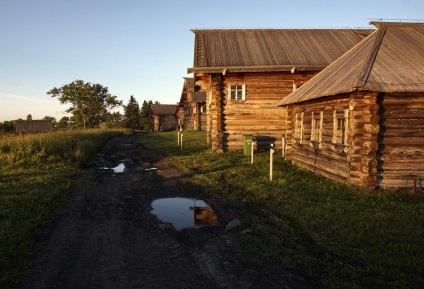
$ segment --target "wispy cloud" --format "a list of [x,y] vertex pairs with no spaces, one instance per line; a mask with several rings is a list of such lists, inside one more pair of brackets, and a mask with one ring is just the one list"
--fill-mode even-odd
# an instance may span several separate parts
[[51,101],[50,99],[46,99],[41,97],[26,95],[19,94],[1,93],[0,91],[0,98],[4,99],[13,100],[19,100],[28,102],[39,103],[50,103]]

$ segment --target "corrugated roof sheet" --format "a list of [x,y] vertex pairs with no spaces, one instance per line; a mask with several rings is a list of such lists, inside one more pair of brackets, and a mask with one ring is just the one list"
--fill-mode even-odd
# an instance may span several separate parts
[[164,115],[175,114],[178,106],[177,104],[152,104],[151,107],[151,114],[156,115]]
[[194,67],[188,72],[210,69],[222,70],[224,68],[231,70],[237,68],[241,68],[253,70],[256,68],[262,71],[283,70],[290,70],[293,66],[305,69],[322,69],[328,65],[370,34],[374,30],[366,29],[232,29],[224,30],[192,30],[195,34],[195,44]]
[[329,66],[297,90],[280,102],[279,106],[318,98],[358,90],[364,90],[380,92],[424,92],[424,23],[389,23],[379,22],[374,23],[379,29]]

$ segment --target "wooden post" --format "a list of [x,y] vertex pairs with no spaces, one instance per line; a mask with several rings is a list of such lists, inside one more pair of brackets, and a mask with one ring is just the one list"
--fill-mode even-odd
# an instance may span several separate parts
[[253,144],[253,140],[252,138],[251,145],[251,163],[252,165],[254,160],[253,151],[254,153]]
[[282,156],[284,159],[285,155],[285,148],[286,144],[285,141],[285,137],[283,134],[282,139]]
[[177,146],[180,146],[180,132],[178,129],[177,134]]
[[271,144],[270,147],[270,181],[272,181],[273,177],[273,160],[274,148],[274,144]]
[[183,134],[181,131],[181,143],[180,141],[181,148],[181,152],[183,148]]

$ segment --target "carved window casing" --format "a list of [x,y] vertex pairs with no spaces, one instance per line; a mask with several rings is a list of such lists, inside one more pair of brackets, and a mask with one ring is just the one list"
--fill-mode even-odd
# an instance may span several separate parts
[[295,116],[295,124],[294,139],[294,143],[297,143],[302,144],[303,140],[303,130],[304,116],[304,112],[297,112]]
[[345,109],[343,110],[334,110],[333,113],[333,135],[332,142],[333,144],[342,145],[347,145],[348,137],[349,114],[349,109]]
[[323,121],[323,111],[314,111],[312,112],[311,129],[311,142],[320,145],[322,144]]

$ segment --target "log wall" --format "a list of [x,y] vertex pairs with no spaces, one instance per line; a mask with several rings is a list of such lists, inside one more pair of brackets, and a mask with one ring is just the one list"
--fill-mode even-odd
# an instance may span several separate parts
[[[212,151],[239,151],[243,150],[243,135],[250,134],[266,139],[274,138],[277,149],[281,149],[281,138],[286,125],[286,110],[276,106],[277,102],[282,99],[293,91],[293,85],[300,86],[314,76],[316,72],[280,72],[276,73],[229,73],[225,75],[220,74],[206,75],[198,75],[196,78],[196,85],[207,92],[207,120],[206,122],[208,139],[212,146]],[[229,100],[228,93],[228,87],[235,84],[240,85],[245,85],[245,100]],[[270,145],[265,140],[264,145]]]
[[424,94],[413,93],[393,94],[379,95],[378,103],[380,107],[379,116],[379,120],[380,130],[378,136],[377,167],[378,173],[377,186],[383,188],[391,188],[406,187],[413,188],[415,179],[415,187],[422,188],[424,184]]
[[[287,127],[285,136],[286,138],[286,158],[293,163],[319,174],[334,180],[345,183],[349,182],[349,153],[348,146],[342,145],[336,145],[332,143],[333,135],[333,113],[335,109],[339,111],[349,108],[349,95],[343,95],[342,97],[334,98],[324,98],[319,101],[302,103],[288,106]],[[311,141],[311,132],[312,112],[318,112],[323,111],[323,116],[322,139],[321,143]],[[302,143],[294,140],[294,135],[296,119],[296,113],[304,112],[303,127],[303,138]]]

